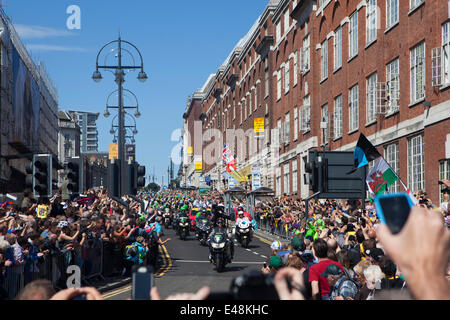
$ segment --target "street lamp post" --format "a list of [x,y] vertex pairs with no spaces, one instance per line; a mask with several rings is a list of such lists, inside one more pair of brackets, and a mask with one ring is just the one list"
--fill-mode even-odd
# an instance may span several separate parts
[[[117,133],[118,143],[119,171],[119,194],[123,194],[126,180],[123,176],[126,171],[125,168],[125,141],[126,137],[125,118],[125,113],[123,101],[123,84],[125,81],[125,71],[140,69],[137,79],[141,82],[145,82],[148,78],[147,74],[144,71],[143,59],[141,54],[137,47],[128,41],[122,40],[119,33],[118,40],[111,41],[102,47],[98,53],[96,61],[96,69],[91,78],[96,82],[102,81],[102,76],[99,69],[105,69],[108,71],[115,70],[114,74],[115,76],[115,81],[118,87],[118,135]],[[103,50],[110,45],[115,43],[117,43],[117,48],[110,50],[112,51],[117,50],[117,59],[118,57],[117,65],[99,65],[99,58]],[[139,56],[141,61],[141,65],[123,65],[122,55],[122,51],[125,51],[134,59],[130,51],[122,47],[123,44],[128,45],[135,49]],[[110,116],[107,109],[104,116]],[[138,110],[135,112],[140,115]]]

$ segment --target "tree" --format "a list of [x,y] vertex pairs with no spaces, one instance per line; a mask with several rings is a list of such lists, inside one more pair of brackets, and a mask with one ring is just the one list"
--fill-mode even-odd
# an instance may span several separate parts
[[147,190],[145,191],[154,192],[158,192],[160,190],[160,186],[157,184],[152,182],[147,185],[145,189]]

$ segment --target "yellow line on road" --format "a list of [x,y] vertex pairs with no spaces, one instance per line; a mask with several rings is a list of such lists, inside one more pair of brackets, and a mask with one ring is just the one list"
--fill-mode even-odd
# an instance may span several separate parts
[[[162,270],[155,274],[155,277],[162,277],[172,266],[172,261],[166,247],[162,244],[159,249],[160,252],[163,259],[163,265],[161,269]],[[120,294],[130,291],[132,288],[131,284],[127,286],[108,293],[107,293],[102,296],[105,299],[107,299]]]

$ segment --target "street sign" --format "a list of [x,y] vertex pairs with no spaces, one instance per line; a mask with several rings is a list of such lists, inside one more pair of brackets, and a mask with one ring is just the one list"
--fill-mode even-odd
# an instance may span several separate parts
[[202,161],[195,161],[195,170],[198,171],[202,171]]
[[188,155],[192,155],[193,153],[193,147],[191,146],[190,145],[187,149],[187,153]]
[[261,170],[258,166],[258,168],[252,168],[251,172],[252,174],[252,190],[255,190],[261,187]]
[[119,154],[118,156],[119,151],[118,144],[110,144],[109,147],[109,159],[119,159]]
[[264,133],[264,118],[255,118],[254,121],[254,131],[256,134],[263,133]]

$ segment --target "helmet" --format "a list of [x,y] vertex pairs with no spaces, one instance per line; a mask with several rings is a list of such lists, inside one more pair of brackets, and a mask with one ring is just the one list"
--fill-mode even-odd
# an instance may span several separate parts
[[221,223],[222,225],[224,222],[223,218],[219,218],[217,221],[217,224]]
[[240,211],[244,211],[244,208],[241,206],[239,206],[237,210]]
[[168,213],[170,212],[170,209],[169,208],[165,208],[165,212]]

